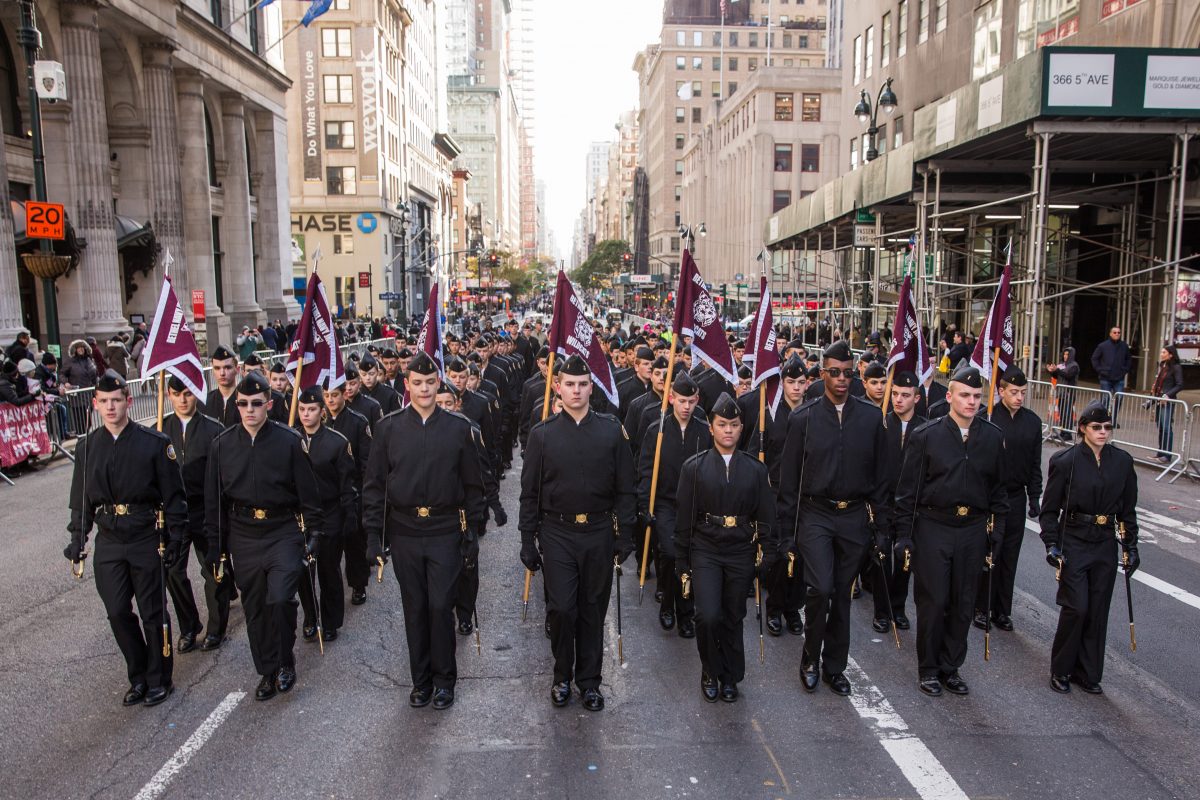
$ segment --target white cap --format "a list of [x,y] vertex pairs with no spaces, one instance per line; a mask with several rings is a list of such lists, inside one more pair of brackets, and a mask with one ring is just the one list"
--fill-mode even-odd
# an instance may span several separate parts
[[18,370],[21,374],[26,375],[33,373],[35,369],[35,365],[33,361],[29,359],[21,359],[18,365]]

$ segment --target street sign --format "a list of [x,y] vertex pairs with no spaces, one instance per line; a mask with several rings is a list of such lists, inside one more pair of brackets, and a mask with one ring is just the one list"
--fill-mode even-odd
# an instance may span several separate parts
[[203,289],[193,289],[191,293],[192,299],[193,318],[195,322],[206,322],[205,294]]
[[65,216],[63,204],[28,201],[26,205],[26,237],[31,238],[61,240],[65,238]]
[[368,271],[360,271],[358,274],[358,286],[361,288],[369,288],[371,285],[371,273]]
[[870,248],[875,246],[875,229],[874,224],[856,224],[854,227],[854,247]]
[[855,210],[855,222],[861,224],[869,224],[873,225],[876,221],[874,215],[867,209],[860,208]]
[[630,284],[648,284],[652,283],[652,277],[648,274],[629,274]]
[[734,279],[736,283],[741,283],[745,281],[745,277],[744,274],[739,272],[735,274]]

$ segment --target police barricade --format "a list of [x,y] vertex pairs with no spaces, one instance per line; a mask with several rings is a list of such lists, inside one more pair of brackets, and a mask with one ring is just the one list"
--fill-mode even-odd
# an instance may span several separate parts
[[1043,440],[1053,438],[1056,434],[1054,427],[1056,421],[1058,397],[1055,384],[1049,382],[1036,380],[1028,380],[1025,407],[1037,414],[1041,420]]
[[1050,437],[1068,443],[1075,442],[1078,416],[1088,405],[1098,402],[1111,410],[1112,404],[1112,395],[1097,388],[1082,386],[1072,386],[1057,383],[1051,392],[1052,401],[1049,408],[1051,413],[1046,416],[1050,424]]
[[[1185,457],[1182,474],[1186,473],[1193,478],[1200,478],[1200,402],[1190,407],[1188,421],[1185,427],[1185,433],[1187,441],[1184,447]],[[1171,479],[1171,484],[1180,476],[1177,475]]]
[[1137,461],[1163,468],[1155,480],[1160,480],[1172,471],[1183,472],[1186,468],[1185,457],[1192,412],[1184,401],[1123,392],[1113,396],[1115,402],[1110,405],[1114,419],[1113,443],[1127,450]]

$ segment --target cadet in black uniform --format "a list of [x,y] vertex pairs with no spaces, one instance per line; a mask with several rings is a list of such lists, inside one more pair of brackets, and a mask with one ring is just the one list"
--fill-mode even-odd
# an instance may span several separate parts
[[[187,536],[196,552],[198,563],[205,565],[208,543],[204,530],[205,504],[204,495],[208,458],[213,440],[223,429],[220,423],[198,411],[199,401],[176,376],[172,376],[166,385],[174,414],[164,417],[163,431],[171,440],[180,470],[188,506]],[[180,628],[178,651],[185,654],[195,648],[197,637],[201,631],[200,619],[188,574],[188,548],[184,547],[179,557],[168,571],[168,583]],[[201,568],[208,614],[206,634],[200,645],[201,650],[212,650],[220,647],[225,638],[234,583],[232,565],[226,562],[220,583],[211,570]]]
[[361,390],[360,374],[358,368],[352,363],[346,363],[344,371],[346,382],[340,389],[344,396],[344,404],[367,420],[368,424],[372,431],[383,414],[381,404]]
[[537,571],[545,560],[548,622],[554,659],[554,679],[550,700],[557,708],[568,704],[572,678],[581,692],[585,709],[598,712],[605,704],[600,690],[604,627],[613,577],[613,561],[624,562],[634,550],[633,530],[635,522],[636,491],[632,459],[624,430],[615,417],[591,411],[588,404],[593,385],[587,363],[578,356],[571,356],[555,376],[564,411],[532,427],[522,471],[519,526],[522,537],[521,560],[529,570]]
[[215,387],[209,391],[204,402],[203,413],[215,419],[227,428],[239,424],[240,420],[235,403],[236,399],[236,389],[239,378],[237,356],[221,344],[212,351],[211,366]]
[[823,353],[824,395],[801,406],[791,414],[781,463],[778,513],[784,540],[797,549],[806,582],[805,643],[800,672],[805,691],[814,692],[821,677],[838,696],[850,695],[851,685],[843,674],[848,660],[850,590],[872,535],[867,521],[873,514],[876,525],[885,530],[890,512],[884,461],[877,456],[885,450],[882,416],[876,406],[849,395],[854,360],[847,345],[839,340]]
[[325,410],[324,394],[320,386],[312,386],[300,393],[297,406],[297,425],[316,480],[324,516],[324,538],[316,565],[316,577],[319,585],[320,615],[318,620],[311,576],[301,578],[299,595],[303,611],[302,634],[305,641],[311,641],[317,637],[317,625],[321,625],[323,642],[334,641],[343,622],[345,598],[341,572],[341,561],[344,540],[350,532],[358,530],[358,496],[355,484],[356,468],[349,442],[343,435],[322,423]]
[[285,366],[282,361],[276,361],[270,368],[268,374],[269,381],[273,392],[273,399],[276,392],[282,395],[284,399],[284,406],[290,410],[290,405],[293,393],[293,389],[289,373],[287,373]]
[[205,491],[208,544],[206,569],[217,567],[221,553],[228,552],[236,565],[236,582],[241,595],[252,656],[261,679],[255,693],[255,700],[266,700],[293,687],[296,677],[294,654],[298,586],[304,571],[305,547],[319,559],[323,520],[317,483],[297,432],[269,418],[270,390],[263,376],[251,373],[237,387],[237,401],[242,423],[224,431],[214,439],[209,460]]
[[[117,643],[126,661],[130,689],[124,694],[123,705],[158,705],[173,691],[170,622],[166,605],[165,568],[169,568],[186,548],[187,509],[181,476],[169,438],[128,419],[130,399],[125,380],[110,370],[98,380],[92,405],[104,425],[89,433],[77,446],[70,497],[70,541],[63,555],[82,571],[87,539],[94,523],[99,528],[94,555],[95,582]],[[156,515],[162,509],[166,529],[157,529]],[[131,610],[131,599],[137,598],[138,615]],[[159,551],[165,539],[165,551]]]
[[637,462],[639,451],[643,447],[645,434],[650,425],[658,421],[662,405],[663,395],[670,381],[667,376],[668,361],[667,357],[659,356],[652,362],[650,390],[633,399],[628,408],[624,409],[624,423],[629,436],[635,463]]
[[540,409],[539,403],[543,402],[545,389],[549,351],[548,347],[542,347],[537,354],[536,360],[537,372],[526,379],[522,386],[518,417],[518,440],[522,454],[525,449],[535,407]]
[[409,702],[414,708],[432,704],[436,710],[453,705],[457,670],[455,657],[454,606],[457,581],[464,562],[475,563],[479,554],[476,532],[486,519],[482,464],[468,419],[437,407],[436,394],[440,382],[435,363],[421,351],[411,361],[405,380],[410,405],[380,421],[364,482],[364,525],[368,541],[367,554],[372,563],[384,557],[384,535],[391,547],[395,575],[400,586],[413,687]]
[[[446,379],[456,391],[458,411],[465,416],[478,428],[485,447],[485,453],[488,467],[494,472],[501,463],[491,406],[487,397],[480,393],[468,389],[468,368],[462,360],[453,356],[446,364]],[[497,495],[496,500],[488,501],[498,525],[506,525],[507,517]]]
[[[290,407],[284,393],[269,386],[271,394],[272,403],[269,418],[286,425],[288,421]],[[252,353],[244,359],[242,366],[242,373],[243,377],[252,373],[257,373],[268,379],[267,367],[257,354]]]
[[987,628],[986,611],[990,606],[993,625],[1005,631],[1014,630],[1011,615],[1016,570],[1025,528],[1026,508],[1030,519],[1039,519],[1042,484],[1042,421],[1037,414],[1025,407],[1027,380],[1023,372],[1014,364],[999,379],[1000,402],[994,406],[990,421],[1002,430],[1004,437],[1005,472],[1009,497],[1009,510],[1003,525],[1003,533],[993,554],[990,604],[987,593],[988,582],[986,573],[981,574],[976,599],[974,625],[982,629]]
[[354,466],[353,480],[357,501],[357,513],[353,519],[344,521],[340,552],[344,553],[346,581],[351,588],[351,603],[356,606],[366,602],[366,587],[369,581],[372,562],[368,560],[366,552],[366,538],[362,523],[362,485],[371,448],[372,436],[371,427],[367,418],[350,408],[344,391],[340,386],[324,391],[324,397],[327,414],[326,425],[346,438],[350,445]]
[[1087,693],[1100,694],[1108,618],[1118,563],[1117,546],[1121,546],[1120,562],[1130,575],[1141,565],[1137,547],[1139,528],[1136,510],[1138,486],[1132,458],[1127,452],[1110,444],[1112,425],[1110,412],[1100,403],[1091,404],[1080,414],[1077,431],[1084,440],[1051,456],[1040,522],[1048,563],[1061,569],[1057,598],[1060,614],[1051,654],[1051,688],[1060,693],[1069,692],[1072,681]]
[[368,354],[359,361],[358,369],[362,386],[360,393],[374,400],[380,405],[381,415],[385,415],[399,409],[401,398],[394,388],[383,379],[382,369],[374,356]]
[[[886,451],[882,456],[886,462],[888,496],[893,502],[902,467],[905,448],[911,433],[928,421],[915,412],[920,395],[918,375],[908,370],[894,374],[891,396],[891,408],[885,420]],[[906,614],[906,605],[912,568],[905,570],[903,561],[896,561],[894,546],[881,548],[886,558],[882,563],[888,580],[882,592],[877,582],[874,591],[874,613],[873,628],[880,633],[887,632],[892,622],[900,630],[909,630],[911,626]],[[894,517],[892,528],[888,530],[890,543],[895,544]],[[876,581],[883,580],[878,568],[871,566]]]
[[634,371],[632,375],[623,381],[617,384],[618,402],[618,415],[623,421],[633,401],[650,390],[650,382],[654,357],[653,350],[643,344],[636,349],[634,357]]
[[714,404],[710,432],[713,447],[683,462],[677,489],[679,502],[674,538],[678,574],[689,576],[695,604],[697,643],[702,665],[701,688],[705,701],[737,701],[737,684],[745,678],[743,631],[747,593],[753,582],[758,547],[762,552],[760,574],[766,574],[778,557],[780,546],[775,517],[775,498],[768,481],[766,466],[754,457],[736,448],[741,432],[741,412],[733,398],[725,394]]
[[917,619],[917,648],[920,691],[938,697],[943,689],[963,696],[970,691],[958,672],[965,659],[978,579],[989,553],[1003,537],[1002,527],[993,523],[1006,517],[1009,505],[1003,455],[1003,434],[996,426],[977,415],[983,382],[977,369],[965,365],[952,375],[948,396],[949,414],[915,430],[907,444],[896,493],[896,557],[902,565],[907,551],[911,552]]
[[[657,547],[657,560],[655,567],[658,589],[662,594],[659,616],[661,628],[669,631],[678,624],[678,634],[683,638],[693,638],[695,634],[692,599],[684,597],[676,566],[678,555],[673,541],[676,528],[676,492],[683,463],[692,456],[712,447],[712,437],[707,427],[699,420],[692,419],[699,402],[699,388],[686,372],[681,372],[672,384],[669,394],[669,412],[662,427],[663,435],[653,517],[648,511],[654,472],[654,457],[660,425],[656,418],[646,432],[638,460],[638,507],[644,519],[648,520],[652,531],[651,548]],[[644,530],[634,531],[639,536],[644,536]],[[640,547],[642,539],[634,539]]]

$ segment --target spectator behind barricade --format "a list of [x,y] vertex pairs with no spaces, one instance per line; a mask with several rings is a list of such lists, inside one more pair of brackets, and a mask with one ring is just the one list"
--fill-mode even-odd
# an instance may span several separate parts
[[30,350],[30,332],[26,329],[21,329],[15,338],[14,342],[5,349],[5,357],[15,363],[19,362],[23,359],[27,359],[32,357]]
[[260,326],[260,331],[264,344],[265,348],[274,351],[278,351],[278,343],[276,331],[272,326]]
[[[1131,368],[1132,358],[1128,344],[1122,340],[1120,327],[1115,326],[1110,329],[1108,338],[1098,344],[1091,356],[1091,363],[1097,373],[1101,390],[1116,395],[1124,391],[1126,378]],[[1114,428],[1119,428],[1118,419],[1120,404],[1120,397],[1116,397],[1112,413]]]
[[275,319],[274,328],[276,336],[276,351],[282,353],[287,352],[289,343],[287,332],[280,319]]
[[121,336],[117,334],[108,340],[106,348],[105,357],[109,369],[115,372],[124,379],[128,379],[128,365],[130,354]]
[[1074,426],[1073,418],[1074,388],[1077,383],[1080,367],[1076,360],[1076,349],[1068,346],[1063,352],[1061,361],[1056,364],[1047,364],[1046,369],[1057,381],[1059,389],[1057,393],[1058,401],[1058,413],[1059,419],[1057,427],[1061,428],[1060,438],[1064,441],[1072,441]]
[[19,377],[17,383],[17,391],[19,396],[25,395],[29,395],[36,398],[42,394],[42,387],[36,376],[36,365],[33,360],[28,358],[20,360],[17,365]]
[[964,359],[968,359],[972,353],[972,349],[970,345],[967,341],[967,335],[960,331],[956,330],[952,336],[952,344],[948,349],[946,354],[949,360],[949,372],[953,373]]
[[95,387],[98,373],[96,364],[90,352],[90,348],[85,340],[78,339],[71,342],[68,355],[60,369],[59,377],[64,390]]
[[61,394],[60,380],[58,374],[58,365],[57,360],[51,352],[44,352],[41,359],[41,363],[37,365],[34,371],[34,377],[38,382],[45,394],[57,396]]
[[98,375],[103,375],[108,369],[107,361],[104,354],[99,346],[95,337],[90,336],[86,336],[85,341],[90,351],[91,357]]
[[238,349],[239,360],[243,361],[251,354],[257,350],[261,349],[263,342],[262,338],[257,331],[247,326],[243,326],[241,332],[236,338],[235,343]]
[[127,373],[127,379],[139,378],[141,358],[147,342],[148,336],[144,323],[140,323],[135,328],[131,339],[128,345],[129,357]]
[[1146,400],[1145,407],[1155,405],[1156,420],[1159,431],[1159,451],[1155,458],[1166,465],[1174,460],[1171,454],[1174,445],[1173,426],[1174,404],[1168,401],[1176,399],[1179,392],[1183,387],[1183,374],[1176,345],[1167,345],[1160,352],[1158,370],[1151,393],[1159,401]]
[[34,401],[35,397],[27,390],[21,391],[21,378],[17,364],[6,359],[0,369],[0,402],[6,403],[16,406],[22,406]]

